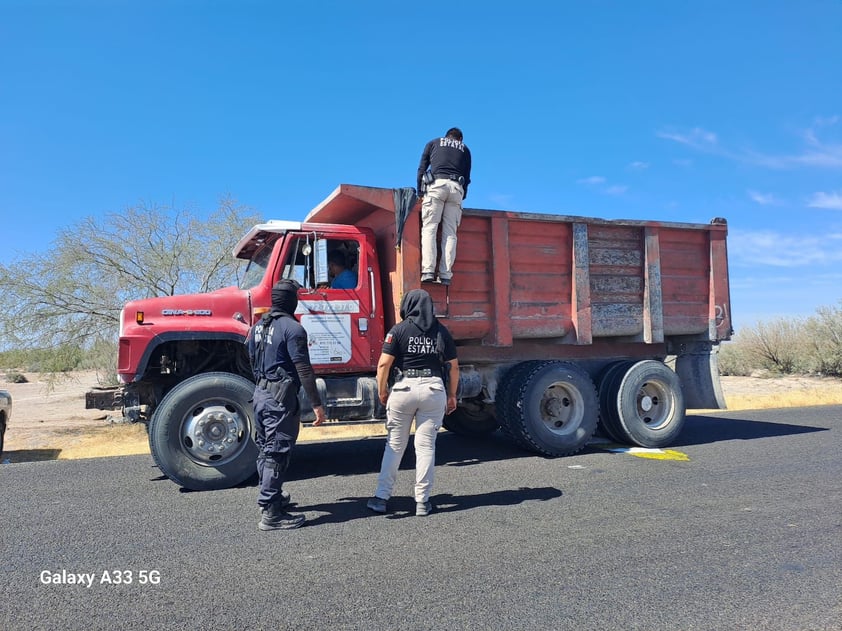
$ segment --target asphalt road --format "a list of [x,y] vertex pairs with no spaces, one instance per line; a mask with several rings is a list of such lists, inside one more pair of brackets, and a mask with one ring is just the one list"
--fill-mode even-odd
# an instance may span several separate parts
[[[716,629],[842,629],[842,406],[828,407],[691,416],[681,440],[671,448],[690,459],[658,460],[590,447],[576,456],[548,460],[516,449],[496,436],[476,442],[445,433],[439,439],[434,499],[441,509],[428,518],[414,518],[411,471],[401,471],[392,515],[385,517],[368,512],[363,505],[373,491],[382,447],[382,438],[299,445],[287,487],[309,519],[308,526],[293,532],[258,532],[254,485],[207,493],[185,492],[160,475],[149,456],[26,463],[0,466],[4,499],[0,535],[0,629]],[[90,575],[91,585],[67,584],[69,574]]]

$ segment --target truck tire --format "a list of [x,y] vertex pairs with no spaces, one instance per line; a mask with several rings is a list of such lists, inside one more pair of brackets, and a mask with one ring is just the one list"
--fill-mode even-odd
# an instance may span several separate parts
[[617,432],[620,441],[647,448],[660,448],[673,443],[683,428],[685,420],[685,406],[680,380],[674,371],[659,361],[645,360],[633,364],[624,371],[616,371],[602,396],[606,402],[604,409],[611,421],[606,426]]
[[462,405],[449,415],[445,415],[443,422],[444,427],[449,431],[459,435],[475,437],[489,435],[497,429],[498,423],[493,413],[489,412],[482,403],[473,401],[463,401]]
[[525,372],[519,372],[517,376],[516,391],[507,401],[509,409],[509,421],[531,450],[550,456],[563,456],[572,454],[582,449],[595,432],[598,424],[599,406],[596,389],[588,374],[573,364],[553,361],[540,363]]
[[149,425],[149,444],[154,461],[166,476],[183,487],[193,490],[212,490],[232,487],[245,481],[255,473],[257,448],[253,440],[253,383],[242,377],[229,373],[215,372],[196,375],[175,386],[164,398],[155,410]]
[[501,379],[500,386],[497,391],[496,398],[496,415],[502,435],[510,441],[528,450],[532,450],[531,444],[523,438],[520,425],[512,421],[519,414],[516,397],[519,391],[521,382],[524,376],[538,367],[545,365],[548,361],[526,361],[515,365],[508,369]]
[[630,361],[620,361],[608,365],[602,372],[599,378],[598,394],[599,398],[600,414],[599,427],[610,439],[620,443],[626,442],[627,438],[620,428],[615,409],[616,394],[619,381],[634,363]]

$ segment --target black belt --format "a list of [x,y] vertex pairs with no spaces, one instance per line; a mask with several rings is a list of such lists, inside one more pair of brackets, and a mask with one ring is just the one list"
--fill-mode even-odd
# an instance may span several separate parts
[[269,380],[265,378],[259,378],[256,383],[257,386],[266,390],[278,389],[280,386],[291,382],[292,380],[288,378],[277,380]]
[[410,369],[402,371],[403,377],[408,378],[429,377],[433,377],[433,371],[430,369]]
[[443,179],[455,181],[461,184],[464,182],[464,177],[460,175],[447,174],[443,174],[435,174],[433,178],[439,179]]

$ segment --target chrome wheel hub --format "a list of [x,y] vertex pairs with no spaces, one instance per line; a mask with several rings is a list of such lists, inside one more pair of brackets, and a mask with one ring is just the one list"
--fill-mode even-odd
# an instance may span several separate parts
[[192,460],[200,464],[218,466],[234,459],[245,446],[248,429],[247,418],[235,406],[218,401],[195,406],[182,425],[182,443]]

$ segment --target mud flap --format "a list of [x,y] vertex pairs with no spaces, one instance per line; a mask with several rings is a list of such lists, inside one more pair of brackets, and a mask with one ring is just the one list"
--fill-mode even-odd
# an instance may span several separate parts
[[675,369],[681,381],[685,404],[687,409],[727,409],[723,392],[721,387],[718,363],[718,353],[716,348],[704,348],[681,354],[676,358]]

